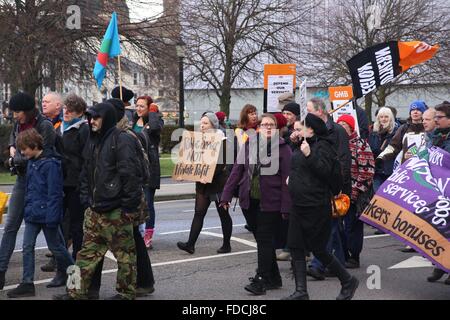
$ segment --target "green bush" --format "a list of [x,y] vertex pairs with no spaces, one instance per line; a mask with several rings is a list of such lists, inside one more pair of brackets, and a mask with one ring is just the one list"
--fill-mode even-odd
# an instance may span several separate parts
[[5,161],[9,158],[9,152],[8,148],[9,140],[10,133],[12,129],[12,125],[10,124],[9,124],[0,125],[0,171],[4,171],[3,172],[7,171],[7,170],[4,165]]
[[[163,128],[161,135],[161,145],[162,153],[170,153],[172,149],[175,145],[179,143],[179,141],[171,141],[172,132],[179,128],[178,126],[170,125],[165,125]],[[192,125],[188,125],[184,127],[187,130],[194,130],[194,126]]]

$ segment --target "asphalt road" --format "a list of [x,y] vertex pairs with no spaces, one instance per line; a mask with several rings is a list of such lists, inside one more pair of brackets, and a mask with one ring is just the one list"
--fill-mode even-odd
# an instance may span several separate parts
[[[181,200],[156,203],[156,233],[154,239],[154,249],[149,251],[156,282],[153,295],[138,299],[159,300],[252,300],[261,301],[269,299],[277,300],[292,293],[295,286],[290,274],[290,262],[279,262],[283,280],[283,287],[277,290],[269,291],[263,296],[254,296],[246,292],[243,287],[248,283],[248,278],[254,276],[256,265],[256,244],[251,234],[243,227],[244,220],[239,208],[231,213],[234,226],[233,231],[232,250],[231,254],[219,255],[215,252],[221,245],[221,235],[220,221],[215,208],[211,206],[205,220],[203,231],[198,240],[195,255],[190,255],[176,247],[176,241],[186,241],[193,214],[194,200]],[[441,281],[437,283],[428,283],[425,278],[432,272],[432,267],[417,254],[399,252],[403,245],[398,241],[387,235],[373,236],[373,228],[367,227],[361,269],[350,270],[360,281],[360,286],[353,299],[364,300],[410,300],[414,299],[437,300],[450,299],[450,287]],[[51,280],[53,274],[41,272],[39,266],[45,263],[46,244],[41,233],[37,242],[36,261],[36,297],[26,299],[51,299],[53,294],[64,292],[65,288],[48,289],[44,286]],[[13,254],[6,277],[6,288],[0,292],[0,299],[7,299],[6,291],[12,289],[20,282],[22,269],[21,247],[24,228],[21,228],[17,240],[16,247],[18,251]],[[335,278],[330,278],[324,281],[317,281],[309,278],[308,287],[311,300],[333,300],[339,292],[339,281]],[[105,262],[101,294],[102,299],[115,294],[116,262],[109,257]],[[390,268],[403,262],[403,268]],[[0,225],[0,237],[3,232],[3,225]]]

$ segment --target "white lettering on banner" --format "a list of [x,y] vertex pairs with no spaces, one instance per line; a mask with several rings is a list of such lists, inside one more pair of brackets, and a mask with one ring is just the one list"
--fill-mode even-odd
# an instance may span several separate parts
[[375,52],[375,54],[377,63],[379,71],[380,80],[380,84],[383,85],[393,80],[394,78],[394,71],[392,61],[392,57],[391,52],[389,47],[387,47]]
[[358,69],[358,74],[362,91],[362,94],[365,95],[372,91],[376,89],[376,84],[374,76],[374,72],[372,66],[372,65],[369,61],[368,63],[359,68]]
[[335,94],[335,98],[348,98],[348,96],[349,96],[347,91],[337,91]]
[[419,54],[423,52],[431,49],[432,47],[424,42],[419,43],[421,44],[416,45],[416,53]]

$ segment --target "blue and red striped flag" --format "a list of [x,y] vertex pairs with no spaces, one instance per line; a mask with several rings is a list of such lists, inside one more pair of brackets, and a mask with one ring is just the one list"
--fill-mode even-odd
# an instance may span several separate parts
[[99,88],[101,87],[106,73],[106,67],[109,59],[120,55],[121,52],[119,35],[118,30],[117,16],[116,12],[113,12],[112,17],[109,24],[103,39],[100,51],[98,54],[93,73],[96,80]]

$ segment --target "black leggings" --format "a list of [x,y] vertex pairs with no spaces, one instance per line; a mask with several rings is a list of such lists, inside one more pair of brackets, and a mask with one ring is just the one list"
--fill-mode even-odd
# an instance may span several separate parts
[[[316,257],[324,266],[328,266],[331,262],[333,258],[331,254],[327,252],[326,248],[323,248],[319,249],[314,249],[312,252],[315,258]],[[304,249],[305,248],[290,248],[291,256],[293,260],[300,261],[304,261],[306,265],[306,261],[305,257],[307,253]]]
[[[202,229],[205,216],[212,201],[211,200],[208,195],[197,193],[196,196],[195,207],[195,211],[194,216],[191,227],[188,241],[188,245],[194,246]],[[223,235],[223,245],[230,245],[230,240],[232,232],[232,220],[227,208],[226,210],[222,207],[219,207],[219,203],[216,199],[215,203],[221,222],[222,229]]]
[[[150,260],[144,241],[139,231],[139,227],[133,227],[133,232],[136,250],[137,271],[136,286],[138,288],[147,288],[152,287],[155,283]],[[90,290],[100,290],[101,282],[101,278],[104,260],[104,257],[98,264],[92,279],[91,282]]]

